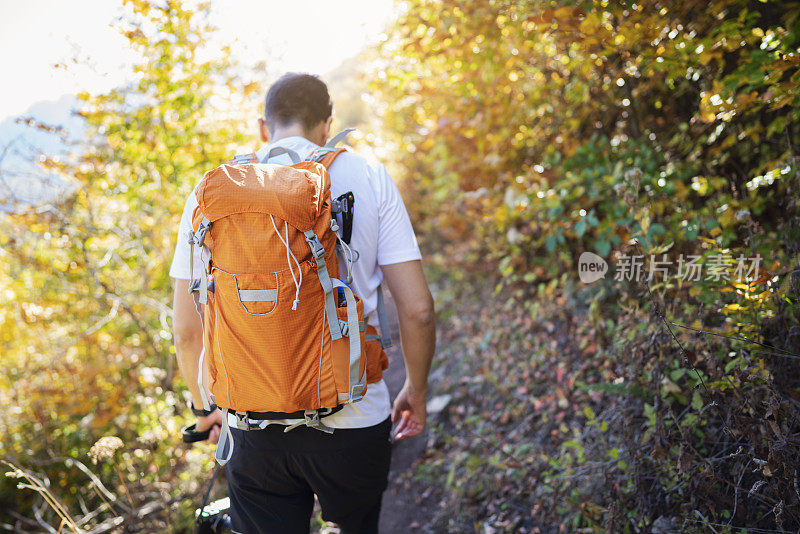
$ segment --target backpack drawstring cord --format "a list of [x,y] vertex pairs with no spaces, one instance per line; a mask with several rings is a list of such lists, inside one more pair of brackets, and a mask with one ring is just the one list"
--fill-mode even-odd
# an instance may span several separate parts
[[[296,287],[295,298],[292,305],[292,311],[296,310],[299,303],[299,291],[302,284],[302,269],[296,257],[291,250],[289,245],[288,230],[288,223],[284,220],[285,232],[285,238],[281,234],[277,227],[273,216],[269,215],[277,235],[286,248],[287,256],[287,261],[291,275]],[[299,274],[299,281],[297,276],[296,278],[293,268],[292,259],[297,266]]]

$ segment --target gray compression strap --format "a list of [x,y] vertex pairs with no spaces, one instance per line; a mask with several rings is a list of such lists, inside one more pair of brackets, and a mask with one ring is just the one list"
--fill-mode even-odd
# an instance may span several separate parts
[[324,248],[313,230],[308,230],[303,233],[311,249],[317,265],[317,271],[319,279],[325,294],[325,307],[327,318],[332,340],[337,340],[341,338],[342,334],[339,325],[333,287],[326,265],[324,256],[325,252]]
[[339,132],[324,145],[325,148],[334,148],[337,144],[345,139],[351,132],[355,131],[355,128],[348,128]]
[[210,252],[208,248],[205,244],[205,237],[210,228],[211,223],[208,218],[204,217],[198,227],[197,232],[193,235],[194,244],[200,249],[201,265],[201,283],[199,289],[199,300],[201,304],[207,304],[208,276],[210,274],[208,271],[208,262],[203,259],[203,251],[207,251],[209,254],[209,261],[210,259]]
[[209,403],[209,394],[205,385],[205,363],[206,345],[207,341],[205,331],[204,310],[201,310],[200,305],[200,298],[196,291],[192,294],[195,305],[195,308],[200,318],[202,341],[202,347],[198,361],[198,371],[196,383],[201,394],[203,410],[210,411],[210,407],[213,402]]
[[381,344],[384,349],[391,347],[392,343],[387,319],[383,294],[382,285],[379,285],[377,289],[377,311],[381,337]]
[[300,163],[301,159],[298,154],[294,150],[279,146],[276,146],[269,150],[264,160],[264,163],[268,162],[268,160],[275,156],[283,154],[288,154],[293,164]]
[[361,340],[356,299],[351,289],[340,280],[335,278],[331,280],[335,287],[343,289],[346,298],[349,337],[349,352],[350,356],[349,365],[349,385],[347,394],[339,394],[338,400],[345,402],[354,402],[358,400],[362,397],[366,382],[366,372],[360,380],[361,362]]
[[207,269],[205,263],[203,260],[202,248],[201,250],[201,281],[199,289],[199,302],[205,305],[208,301],[208,297],[207,293],[208,289],[208,274]]
[[[203,251],[208,252],[210,258],[210,252],[204,241],[211,224],[208,218],[204,217],[198,227],[197,233],[194,233],[189,241],[199,248],[200,252],[201,266],[201,277],[199,281],[199,287],[196,287],[193,280],[192,286],[195,292],[195,306],[201,321],[201,331],[203,338],[203,346],[198,361],[198,371],[197,382],[199,390],[201,394],[203,409],[210,410],[210,404],[208,401],[208,392],[205,386],[205,368],[206,346],[205,323],[203,313],[200,307],[200,304],[206,305],[208,301],[207,295],[208,291],[208,269],[209,263],[203,259]],[[192,246],[190,258],[190,267],[193,271],[193,263],[194,251]]]
[[277,299],[278,291],[277,289],[268,289],[264,290],[238,290],[240,300],[243,302],[258,302],[260,301],[273,302]]
[[192,283],[190,285],[190,294],[192,291],[191,287],[194,286],[194,249],[195,239],[194,232],[189,231],[188,242],[190,250],[189,260],[190,264],[190,279]]
[[[205,351],[206,338],[203,326],[203,347],[200,354],[198,362],[198,373],[197,384],[201,394],[203,409],[207,411],[210,410],[210,404],[208,400],[208,392],[205,386]],[[203,321],[202,316],[200,321]]]
[[[217,446],[215,454],[215,459],[220,466],[224,466],[231,459],[233,451],[233,436],[230,430],[228,419],[229,410],[226,407],[223,411],[223,420],[220,437]],[[227,454],[224,453],[227,448]]]

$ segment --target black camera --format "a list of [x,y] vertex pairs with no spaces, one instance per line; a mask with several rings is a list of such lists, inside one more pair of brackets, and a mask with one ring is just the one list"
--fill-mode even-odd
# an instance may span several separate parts
[[195,534],[214,534],[231,533],[230,504],[228,497],[209,503],[200,509],[196,510],[196,523]]

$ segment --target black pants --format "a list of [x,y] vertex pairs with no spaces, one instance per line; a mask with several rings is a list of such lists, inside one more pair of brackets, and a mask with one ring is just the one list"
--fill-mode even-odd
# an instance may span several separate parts
[[332,435],[302,426],[285,433],[282,425],[272,425],[263,430],[243,431],[233,428],[234,446],[233,456],[226,466],[233,532],[243,534],[305,534],[309,532],[314,493],[318,496],[324,520],[337,523],[343,534],[362,534],[377,533],[382,494],[387,485],[391,451],[389,439],[391,423],[388,419],[372,427],[353,429],[336,429]]

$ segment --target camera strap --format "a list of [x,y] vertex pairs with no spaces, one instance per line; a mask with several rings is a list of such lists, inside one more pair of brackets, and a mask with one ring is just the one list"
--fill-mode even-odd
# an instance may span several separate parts
[[220,469],[220,465],[215,462],[215,467],[210,481],[207,489],[204,496],[201,507],[197,515],[196,522],[198,524],[203,516],[203,512],[208,503],[215,481]]

